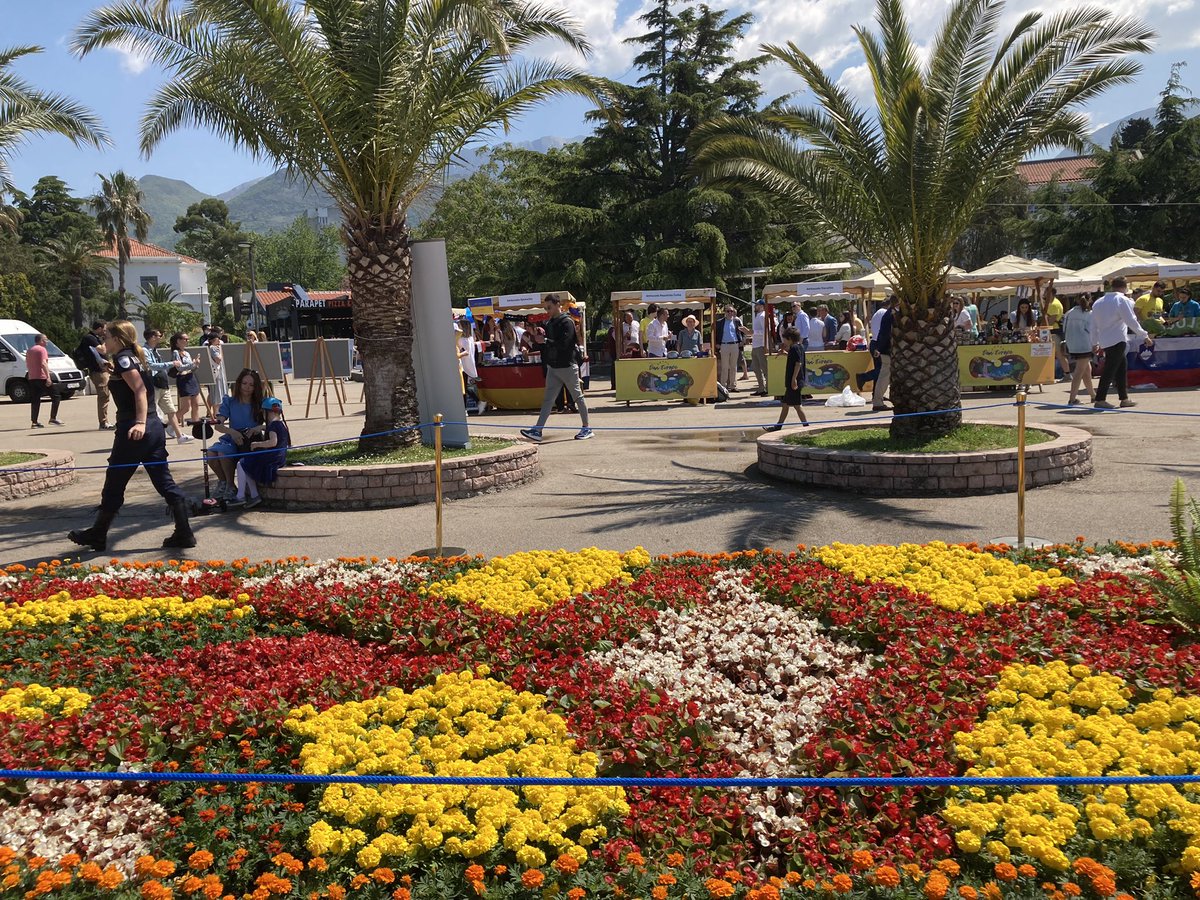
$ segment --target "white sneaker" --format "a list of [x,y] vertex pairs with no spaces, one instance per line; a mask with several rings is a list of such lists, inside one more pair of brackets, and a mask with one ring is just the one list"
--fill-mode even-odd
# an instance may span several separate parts
[[191,442],[195,439],[191,435],[181,434],[177,439],[178,444],[186,444]]

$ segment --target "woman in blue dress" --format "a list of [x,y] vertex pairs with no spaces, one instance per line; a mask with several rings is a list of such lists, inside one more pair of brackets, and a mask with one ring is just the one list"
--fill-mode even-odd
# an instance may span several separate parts
[[196,372],[196,364],[186,349],[188,335],[178,332],[172,335],[169,344],[178,394],[178,409],[181,421],[191,423],[199,419],[199,401],[200,387]]
[[273,396],[262,400],[261,407],[266,417],[266,434],[263,440],[250,442],[249,448],[251,455],[242,457],[237,466],[237,496],[228,505],[252,508],[261,503],[258,484],[272,484],[276,479],[278,470],[285,464],[287,450],[290,445],[290,434],[284,419],[282,402]]
[[259,439],[256,429],[263,424],[263,384],[258,372],[244,368],[239,374],[234,384],[233,392],[221,402],[214,427],[222,435],[209,449],[207,460],[211,468],[218,478],[218,483],[213,499],[230,500],[236,495],[236,466],[240,455],[249,451],[249,442]]

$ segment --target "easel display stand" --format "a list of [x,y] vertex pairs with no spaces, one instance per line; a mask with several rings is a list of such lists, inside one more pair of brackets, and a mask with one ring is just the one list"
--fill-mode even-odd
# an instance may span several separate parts
[[[267,369],[258,350],[256,342],[246,342],[245,346],[243,368],[255,370],[261,374],[264,387],[264,393],[268,396],[275,396],[272,383],[266,376]],[[287,378],[286,372],[282,372],[282,381],[289,406],[293,403]]]
[[326,419],[330,417],[328,397],[328,386],[332,383],[341,415],[345,415],[344,401],[340,379],[334,373],[334,369],[324,338],[320,337],[316,339],[316,345],[313,363],[313,370],[309,382],[308,398],[306,404],[305,418],[309,417],[314,387],[319,378],[320,386],[317,400],[324,399],[325,413]]

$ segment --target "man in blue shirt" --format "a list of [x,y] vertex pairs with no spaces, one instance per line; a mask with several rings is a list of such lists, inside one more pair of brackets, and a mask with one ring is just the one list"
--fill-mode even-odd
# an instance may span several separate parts
[[836,345],[836,337],[838,330],[838,320],[830,313],[829,308],[825,303],[818,305],[816,311],[817,317],[821,319],[824,323],[823,336],[824,343],[827,348]]
[[1184,319],[1195,318],[1200,318],[1200,303],[1191,297],[1190,289],[1185,286],[1175,288],[1175,301],[1170,309],[1166,324],[1173,324]]
[[742,353],[742,324],[737,317],[735,308],[728,304],[725,308],[725,318],[718,323],[716,332],[713,336],[714,349],[718,358],[718,379],[731,393],[736,390],[739,357]]

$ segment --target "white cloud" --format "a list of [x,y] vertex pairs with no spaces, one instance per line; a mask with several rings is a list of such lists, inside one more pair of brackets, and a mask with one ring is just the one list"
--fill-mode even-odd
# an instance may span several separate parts
[[124,46],[114,46],[109,49],[120,57],[119,63],[122,70],[134,76],[140,75],[149,68],[151,61],[132,48]]

